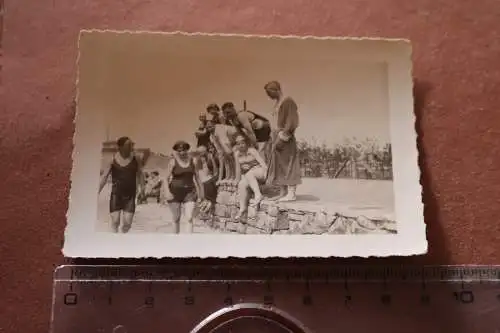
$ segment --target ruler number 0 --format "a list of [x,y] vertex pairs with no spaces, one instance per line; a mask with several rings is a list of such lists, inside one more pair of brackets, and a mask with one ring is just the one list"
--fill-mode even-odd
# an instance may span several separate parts
[[458,292],[454,292],[453,295],[456,301],[457,301],[464,304],[469,304],[474,302],[474,295],[472,291],[462,291]]
[[75,293],[66,293],[64,296],[64,304],[67,305],[73,306],[78,304],[78,295]]

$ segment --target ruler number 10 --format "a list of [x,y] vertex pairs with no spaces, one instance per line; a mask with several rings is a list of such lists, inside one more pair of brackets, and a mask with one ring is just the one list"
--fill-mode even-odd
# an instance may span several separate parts
[[457,301],[464,304],[469,304],[474,302],[474,295],[472,291],[462,291],[458,292],[453,292],[453,295],[456,301]]

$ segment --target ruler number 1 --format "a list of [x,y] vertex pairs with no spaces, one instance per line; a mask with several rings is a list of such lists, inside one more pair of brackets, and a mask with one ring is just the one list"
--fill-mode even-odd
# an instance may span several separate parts
[[457,301],[464,304],[469,304],[474,302],[474,295],[472,291],[462,291],[458,292],[454,292],[453,295],[456,301]]
[[195,300],[194,296],[185,296],[184,300],[184,304],[189,306],[194,305],[195,301]]

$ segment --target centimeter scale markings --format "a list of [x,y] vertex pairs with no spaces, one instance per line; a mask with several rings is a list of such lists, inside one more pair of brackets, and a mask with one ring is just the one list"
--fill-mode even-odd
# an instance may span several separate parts
[[[385,332],[500,333],[500,266],[384,267],[351,266],[347,267],[302,266],[300,268],[272,266],[259,267],[243,266],[171,266],[62,266],[55,272],[52,333],[104,332],[126,333],[143,332],[211,332],[240,333],[257,331],[264,332],[314,332],[318,333],[351,332]],[[215,324],[203,331],[202,325],[223,318],[228,323],[215,330]],[[236,319],[230,316],[254,317],[250,323],[247,319]]]

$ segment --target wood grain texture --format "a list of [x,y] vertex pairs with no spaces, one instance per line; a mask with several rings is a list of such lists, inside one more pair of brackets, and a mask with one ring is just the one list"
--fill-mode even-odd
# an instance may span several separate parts
[[277,34],[392,37],[410,38],[414,46],[415,101],[418,118],[416,126],[420,136],[419,142],[430,250],[426,257],[373,260],[329,260],[324,263],[366,262],[370,263],[491,264],[500,262],[500,194],[500,19],[500,3],[496,0],[467,1],[441,0],[400,1],[396,0],[273,0],[235,1],[211,0],[160,1],[136,0],[109,1],[91,0],[12,0],[6,2],[4,20],[0,125],[1,129],[0,172],[3,177],[0,195],[0,286],[2,290],[0,332],[47,332],[49,323],[52,273],[54,267],[63,262],[60,250],[63,237],[71,161],[73,114],[70,105],[75,92],[77,37],[81,28],[251,33],[256,34]]

